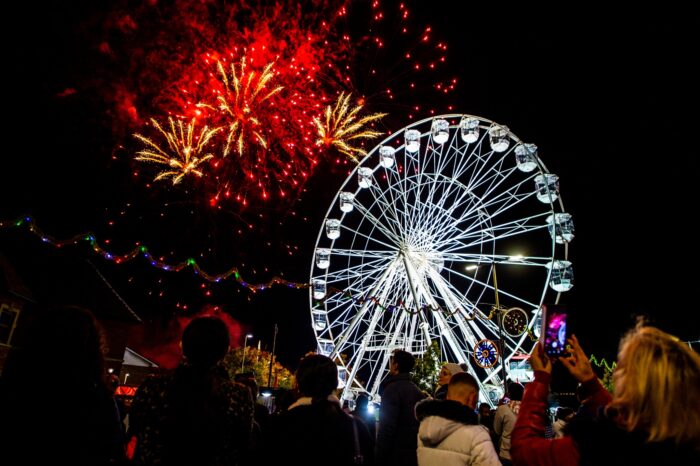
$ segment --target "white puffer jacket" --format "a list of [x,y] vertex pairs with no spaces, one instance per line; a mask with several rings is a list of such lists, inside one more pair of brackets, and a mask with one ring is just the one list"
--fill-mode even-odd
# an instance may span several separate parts
[[455,401],[430,399],[419,403],[416,407],[416,416],[421,420],[418,437],[418,448],[417,453],[419,466],[497,466],[501,465],[486,427],[477,424],[477,416],[475,412]]

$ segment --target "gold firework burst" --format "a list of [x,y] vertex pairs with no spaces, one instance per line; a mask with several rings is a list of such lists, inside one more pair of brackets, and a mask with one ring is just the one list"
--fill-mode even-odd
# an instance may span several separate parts
[[135,160],[165,165],[171,169],[162,171],[155,177],[154,181],[158,181],[163,179],[172,178],[173,185],[178,184],[186,175],[191,174],[202,177],[204,173],[197,167],[214,156],[210,153],[205,153],[205,148],[212,136],[222,129],[220,128],[209,129],[206,125],[201,131],[198,138],[194,138],[195,124],[194,119],[185,126],[181,120],[175,121],[169,116],[169,132],[156,120],[151,118],[152,125],[164,136],[167,143],[167,149],[163,148],[151,139],[139,134],[133,135],[147,146],[136,154]]
[[[237,154],[242,155],[246,146],[246,140],[253,139],[264,148],[267,148],[267,142],[259,128],[260,122],[255,113],[259,105],[281,91],[284,87],[278,86],[266,93],[267,84],[274,78],[273,63],[269,63],[260,73],[246,69],[246,58],[243,56],[238,67],[232,62],[230,69],[230,77],[221,62],[217,62],[217,69],[225,90],[225,94],[217,96],[218,110],[226,115],[230,121],[223,156],[228,155],[233,145]],[[217,110],[213,106],[201,102],[198,106]]]
[[383,133],[363,128],[367,123],[378,120],[387,115],[386,113],[377,113],[356,119],[363,106],[359,105],[351,108],[349,104],[350,94],[341,93],[334,107],[328,106],[324,113],[326,121],[322,122],[317,118],[312,119],[316,125],[319,138],[315,141],[317,146],[335,147],[342,153],[346,155],[355,162],[359,162],[359,156],[366,156],[367,152],[359,147],[351,145],[352,141],[359,139],[373,139]]

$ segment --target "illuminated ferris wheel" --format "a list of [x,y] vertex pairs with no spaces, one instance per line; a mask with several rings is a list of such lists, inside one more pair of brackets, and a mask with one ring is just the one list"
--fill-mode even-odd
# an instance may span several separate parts
[[523,354],[530,351],[534,343],[531,335],[539,333],[541,303],[558,301],[560,293],[573,287],[573,272],[568,257],[568,243],[573,239],[573,223],[560,198],[558,176],[549,172],[537,155],[537,146],[521,142],[507,127],[477,116],[448,114],[416,122],[391,135],[374,148],[351,173],[332,202],[318,236],[311,266],[311,317],[319,352],[333,358],[339,366],[345,400],[362,391],[377,399],[379,385],[387,372],[391,352],[398,347],[419,356],[437,341],[443,361],[466,363],[481,385],[482,398],[492,403],[502,396],[503,377],[524,379],[525,373],[518,373]]

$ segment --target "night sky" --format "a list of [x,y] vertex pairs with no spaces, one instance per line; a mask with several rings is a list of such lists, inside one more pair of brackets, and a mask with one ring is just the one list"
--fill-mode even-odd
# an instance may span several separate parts
[[[420,23],[430,25],[436,40],[448,43],[447,60],[440,75],[459,79],[448,98],[424,101],[422,110],[475,114],[508,126],[521,140],[536,144],[546,168],[560,176],[562,200],[575,222],[576,236],[570,247],[576,286],[561,299],[571,310],[571,326],[589,352],[610,358],[615,355],[618,338],[640,313],[686,341],[700,339],[700,325],[696,302],[698,253],[694,233],[699,165],[697,138],[700,73],[697,66],[697,16],[683,11],[643,11],[615,13],[588,5],[577,11],[514,11],[501,4],[458,12],[449,2],[425,4],[410,10]],[[46,233],[62,239],[90,230],[119,254],[140,241],[167,263],[195,257],[202,267],[216,274],[236,265],[247,282],[262,283],[277,275],[297,284],[308,280],[313,248],[325,212],[352,164],[322,159],[296,200],[212,209],[187,183],[182,190],[151,182],[153,171],[133,176],[134,132],[143,131],[117,109],[116,84],[135,87],[134,76],[142,76],[143,57],[124,54],[136,46],[106,26],[134,2],[95,5],[88,1],[14,5],[3,30],[6,138],[2,170],[0,217],[5,220],[29,213]],[[231,280],[211,284],[187,270],[177,273],[152,268],[143,257],[121,265],[94,256],[95,263],[148,325],[165,330],[173,317],[189,315],[206,306],[219,306],[269,348],[274,324],[279,324],[277,351],[282,362],[291,365],[316,345],[310,325],[307,291],[277,287],[253,294]],[[411,121],[409,107],[368,97],[366,111],[389,111],[383,131],[396,130],[431,114],[418,112]],[[380,86],[361,71],[371,63],[364,55],[353,71],[353,91],[373,93]],[[399,53],[373,62],[397,83],[407,79]],[[134,103],[141,122],[148,119],[148,87]],[[429,92],[419,90],[407,100],[434,99]],[[361,38],[364,23],[345,25]],[[400,37],[388,41],[387,49],[401,50]],[[166,24],[141,17],[140,34],[148,24]],[[384,2],[385,17],[397,10],[392,2]],[[75,252],[90,257],[89,247],[78,245]],[[152,11],[170,11],[166,2]],[[39,241],[24,229],[27,241]],[[370,2],[354,2],[366,8]]]

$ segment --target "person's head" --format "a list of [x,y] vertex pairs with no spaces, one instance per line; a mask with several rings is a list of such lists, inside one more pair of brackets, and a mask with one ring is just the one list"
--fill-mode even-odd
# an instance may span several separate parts
[[491,408],[489,404],[484,402],[479,405],[479,414],[483,417],[487,417],[491,415]]
[[278,413],[286,411],[298,398],[298,391],[295,389],[280,389],[275,396],[274,401],[274,411]]
[[471,374],[464,372],[459,372],[452,376],[449,382],[446,399],[450,400],[457,401],[471,409],[475,409],[478,401],[478,382]]
[[331,359],[326,356],[318,354],[311,354],[302,359],[295,374],[296,382],[298,389],[302,396],[306,396],[315,399],[324,399],[331,395],[338,385],[338,377],[337,366]]
[[355,409],[358,411],[366,411],[369,403],[369,397],[366,393],[362,393],[357,396],[355,404]]
[[[67,305],[61,305],[41,311],[31,331],[31,339],[28,339],[27,348],[32,358],[41,358],[45,372],[52,373],[58,370],[63,374],[62,380],[88,380],[99,383],[103,386],[107,386],[107,380],[104,362],[105,344],[102,330],[91,311],[77,306]],[[46,366],[46,355],[54,352],[57,348],[61,348],[62,361],[70,361],[69,365],[56,365]],[[66,376],[65,371],[73,372],[71,376]]]
[[415,360],[414,356],[410,353],[404,350],[396,349],[393,353],[391,363],[391,368],[390,373],[397,374],[402,374],[409,373],[414,368],[415,364]]
[[184,330],[182,338],[182,347],[183,353],[188,363],[194,366],[205,367],[211,367],[223,359],[229,350],[230,340],[229,330],[225,323],[219,318],[211,316],[197,317],[191,321]]
[[523,399],[523,393],[525,392],[525,388],[520,383],[516,382],[508,382],[508,388],[506,392],[506,397],[510,400],[519,401]]
[[507,397],[511,400],[518,401],[522,400],[524,389],[523,385],[519,383],[515,382],[509,382],[507,389]]
[[440,385],[445,385],[449,383],[451,377],[455,374],[460,372],[464,372],[459,364],[453,363],[445,363],[442,367],[439,374],[438,383]]
[[235,375],[234,380],[237,382],[242,384],[246,386],[250,389],[253,399],[257,398],[259,391],[258,385],[255,379],[255,374],[252,372],[246,372],[240,373]]
[[674,337],[654,327],[644,327],[641,323],[621,339],[617,364],[613,374],[614,390],[613,399],[608,408],[618,415],[619,422],[629,431],[640,431],[646,433],[649,441],[662,441],[672,439],[678,443],[693,442],[700,445],[700,355]]

